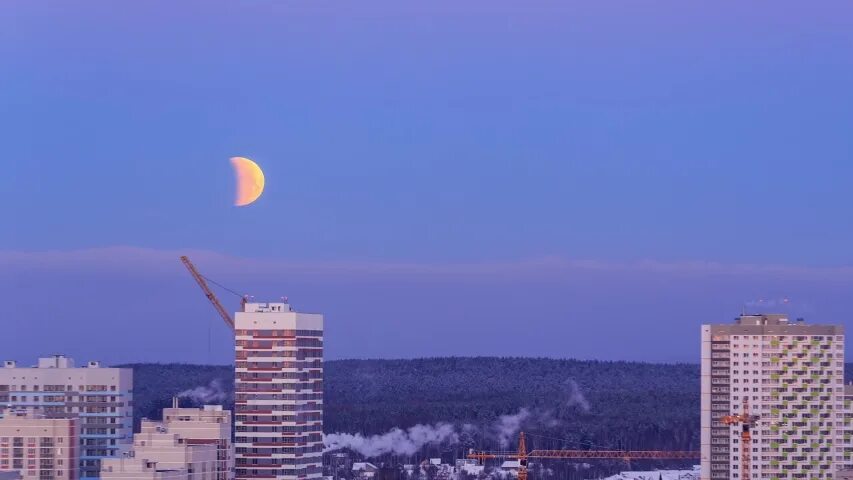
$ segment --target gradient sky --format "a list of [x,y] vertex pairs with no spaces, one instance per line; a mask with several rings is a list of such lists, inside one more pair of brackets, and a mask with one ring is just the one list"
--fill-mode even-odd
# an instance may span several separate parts
[[[848,322],[853,260],[853,6],[848,2],[654,2],[364,1],[360,2],[230,1],[141,2],[8,0],[0,3],[0,129],[4,154],[0,189],[0,303],[4,306],[0,354],[25,360],[57,350],[112,361],[229,361],[227,333],[174,257],[189,249],[209,262],[198,266],[224,284],[270,298],[287,294],[299,308],[327,313],[327,358],[491,354],[698,362],[698,324],[729,321],[749,299],[792,297],[788,309],[815,321]],[[267,190],[256,205],[235,209],[229,156],[254,158],[266,172]]]

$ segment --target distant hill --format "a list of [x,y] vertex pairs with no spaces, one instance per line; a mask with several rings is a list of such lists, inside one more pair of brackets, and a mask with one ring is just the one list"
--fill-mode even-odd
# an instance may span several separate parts
[[[689,364],[659,364],[545,359],[541,358],[450,357],[407,360],[342,360],[325,362],[325,431],[332,432],[382,433],[394,427],[408,427],[416,424],[441,422],[483,424],[494,422],[498,416],[516,413],[523,407],[534,411],[529,420],[532,427],[545,416],[549,434],[584,442],[665,448],[698,448],[698,409],[699,389],[698,366]],[[135,374],[135,412],[137,417],[159,418],[161,409],[169,405],[173,395],[200,387],[210,388],[212,395],[221,387],[230,402],[233,391],[232,367],[177,364],[129,364]]]
[[[695,364],[655,364],[630,362],[587,361],[538,358],[450,357],[407,360],[351,360],[329,361],[325,364],[325,432],[359,432],[367,435],[384,433],[392,428],[442,422],[480,426],[486,431],[498,421],[499,416],[517,414],[523,407],[530,412],[520,426],[533,435],[534,446],[550,448],[607,448],[699,450],[699,367]],[[196,404],[205,394],[214,399],[221,395],[229,406],[233,391],[233,374],[230,367],[174,364],[134,364],[125,366],[135,369],[135,409],[137,417],[157,418],[161,409],[169,404],[171,396],[183,391],[195,389]],[[465,439],[461,447],[497,448],[498,436],[486,434]]]

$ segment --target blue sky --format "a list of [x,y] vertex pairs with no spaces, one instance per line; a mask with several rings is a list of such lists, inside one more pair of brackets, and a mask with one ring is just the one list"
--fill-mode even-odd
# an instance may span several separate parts
[[[728,321],[749,298],[792,296],[815,321],[847,321],[853,234],[849,213],[853,175],[853,9],[848,2],[748,4],[505,2],[286,2],[261,0],[230,2],[43,2],[11,1],[0,4],[0,126],[6,158],[0,182],[1,251],[0,298],[14,317],[41,330],[62,324],[93,328],[110,317],[79,298],[98,292],[99,304],[119,311],[130,305],[152,331],[175,325],[179,311],[187,327],[212,315],[180,270],[165,266],[170,255],[189,249],[240,261],[302,266],[303,278],[284,271],[247,277],[239,264],[210,262],[225,283],[305,300],[304,307],[329,313],[342,336],[329,331],[329,358],[460,354],[516,354],[694,361],[700,322]],[[46,347],[114,360],[206,361],[208,347],[174,345],[157,354],[145,341],[101,351],[59,337],[47,342],[24,333],[0,341],[0,351],[29,359]],[[267,191],[251,208],[234,208],[230,155],[252,157],[267,172]],[[590,315],[642,339],[612,348],[581,320]],[[551,270],[579,260],[620,267],[596,272],[589,285]],[[636,321],[662,320],[681,327],[662,336],[633,329]],[[137,255],[154,255],[154,272],[106,268],[104,264],[137,265]],[[48,316],[28,306],[49,298],[65,298],[64,308]],[[550,334],[548,339],[513,329],[519,321]],[[55,251],[33,269],[19,261]],[[642,262],[665,263],[665,272],[647,273]],[[481,266],[476,276],[451,274],[472,265]],[[101,252],[90,263],[77,261],[90,249]],[[417,265],[376,277],[376,269]],[[354,263],[361,269],[343,276],[337,268]],[[229,359],[220,347],[213,360]],[[353,325],[371,325],[363,336]],[[668,346],[649,350],[652,339]],[[518,334],[528,343],[518,352]],[[448,336],[441,327],[462,329]]]

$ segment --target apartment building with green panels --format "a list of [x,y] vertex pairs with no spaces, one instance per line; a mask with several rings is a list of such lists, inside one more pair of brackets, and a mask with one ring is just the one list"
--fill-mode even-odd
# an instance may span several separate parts
[[[701,410],[702,480],[723,479],[743,480],[743,455],[749,455],[750,468],[746,475],[749,480],[833,479],[838,470],[850,467],[850,420],[845,402],[844,367],[844,331],[841,325],[814,325],[779,314],[741,315],[733,324],[702,325]],[[742,425],[725,425],[721,417],[742,413],[744,400],[749,404],[750,414],[759,415],[758,423],[751,428],[751,445],[741,445]]]

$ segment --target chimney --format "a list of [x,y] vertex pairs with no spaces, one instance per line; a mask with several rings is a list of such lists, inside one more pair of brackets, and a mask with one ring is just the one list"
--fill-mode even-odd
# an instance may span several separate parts
[[179,407],[179,397],[175,396],[174,396],[172,400],[172,408],[174,409],[178,409]]

